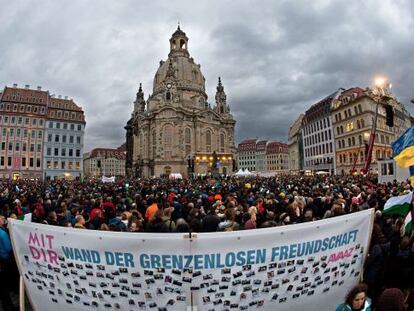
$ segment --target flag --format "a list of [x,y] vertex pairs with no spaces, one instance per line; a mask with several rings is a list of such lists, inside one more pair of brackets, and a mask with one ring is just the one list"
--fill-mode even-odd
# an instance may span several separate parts
[[407,168],[414,164],[414,126],[412,126],[403,134],[392,144],[393,154],[394,159],[399,166]]
[[392,197],[388,199],[384,206],[383,213],[385,214],[398,215],[402,217],[405,217],[410,209],[411,209],[411,204],[413,192],[409,192],[408,194],[400,196]]
[[412,229],[412,216],[411,209],[405,218],[404,225],[404,234],[407,235],[411,235]]
[[410,177],[411,185],[414,185],[414,165],[412,166],[410,166],[409,169],[410,173]]
[[22,215],[17,218],[18,219],[24,221],[26,221],[31,222],[32,220],[32,213],[28,213],[23,215]]

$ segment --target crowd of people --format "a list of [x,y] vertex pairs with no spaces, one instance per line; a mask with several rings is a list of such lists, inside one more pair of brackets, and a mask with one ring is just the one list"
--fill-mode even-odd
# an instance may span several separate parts
[[[375,223],[373,227],[371,242],[364,268],[364,283],[350,292],[338,310],[369,310],[365,298],[369,297],[373,308],[378,311],[397,310],[414,310],[412,290],[414,273],[414,258],[413,237],[403,233],[404,218],[386,215],[381,212],[387,199],[413,190],[409,182],[398,182],[379,184],[375,178],[352,176],[280,176],[271,178],[204,178],[179,180],[157,179],[124,180],[114,183],[103,183],[96,181],[4,181],[0,184],[0,298],[6,311],[11,305],[10,298],[7,294],[14,283],[1,281],[19,274],[13,264],[13,256],[7,230],[7,218],[22,218],[26,215],[31,214],[31,221],[50,225],[95,230],[134,232],[207,232],[244,230],[287,225],[324,219],[371,208],[375,209]],[[401,295],[403,309],[387,308],[386,295],[396,295]]]

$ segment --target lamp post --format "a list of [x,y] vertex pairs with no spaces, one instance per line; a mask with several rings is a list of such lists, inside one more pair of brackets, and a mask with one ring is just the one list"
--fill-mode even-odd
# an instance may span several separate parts
[[386,89],[390,89],[393,85],[385,83],[387,82],[386,78],[382,77],[377,77],[375,80],[375,85],[373,89],[370,89],[370,94],[369,94],[376,104],[375,115],[374,115],[372,127],[369,139],[369,143],[364,166],[362,170],[363,173],[366,174],[369,172],[370,164],[371,164],[373,148],[374,146],[377,127],[378,111],[380,105],[390,97],[386,94]]

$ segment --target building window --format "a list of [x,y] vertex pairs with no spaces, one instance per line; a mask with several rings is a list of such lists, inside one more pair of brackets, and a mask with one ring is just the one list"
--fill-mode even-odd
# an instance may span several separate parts
[[41,164],[40,158],[37,158],[36,161],[36,167],[39,168],[40,168]]
[[70,129],[73,130],[74,130],[74,124],[70,124]]
[[220,152],[225,152],[225,136],[222,132],[220,135]]
[[353,130],[354,129],[353,124],[353,122],[349,122],[346,126],[346,131],[349,132]]
[[69,149],[69,157],[73,157],[73,149]]
[[41,144],[37,144],[37,152],[41,152]]
[[172,148],[173,134],[173,130],[172,126],[168,125],[167,124],[164,128],[164,149],[165,147],[164,157],[166,160],[171,159],[172,155]]
[[66,129],[68,128],[67,123],[63,123],[63,129],[67,130]]
[[55,142],[59,142],[60,140],[60,139],[59,135],[55,135]]
[[187,129],[186,127],[184,135],[185,149],[185,154],[188,155],[191,153],[191,131],[188,127]]
[[6,165],[11,166],[12,164],[12,157],[8,157],[8,164]]
[[58,148],[54,148],[54,156],[58,156],[59,154],[59,149]]
[[32,167],[34,166],[34,158],[31,157],[29,160],[29,166]]
[[21,165],[22,167],[26,167],[26,157],[22,157],[21,160]]
[[76,143],[79,144],[81,143],[81,137],[80,136],[76,136]]
[[47,161],[46,164],[47,169],[51,169],[51,161]]
[[81,127],[80,123],[77,127],[77,130],[80,131],[81,131]]
[[[60,129],[60,122],[57,122],[56,124],[56,128],[59,129]],[[59,116],[58,115],[58,117],[59,117]]]
[[76,157],[80,157],[80,151],[78,148],[76,151]]
[[66,135],[62,135],[62,143],[66,143]]
[[51,149],[49,146],[47,149],[47,156],[51,156]]
[[53,169],[54,167],[54,169],[58,169],[59,168],[58,161],[54,161]]
[[66,167],[66,162],[65,161],[61,161],[61,169],[65,169]]
[[74,136],[70,136],[69,141],[69,143],[73,144],[74,142]]
[[48,142],[52,142],[52,134],[48,134]]

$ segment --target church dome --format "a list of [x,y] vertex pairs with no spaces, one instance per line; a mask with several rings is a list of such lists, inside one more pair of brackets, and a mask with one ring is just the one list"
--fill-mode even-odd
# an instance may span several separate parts
[[193,91],[205,95],[205,79],[200,69],[200,65],[195,63],[193,59],[189,54],[187,49],[188,39],[185,33],[178,27],[170,39],[170,52],[166,61],[161,61],[154,78],[153,89],[153,95],[165,91],[165,83],[167,79],[174,80],[176,83],[178,90],[184,90]]

